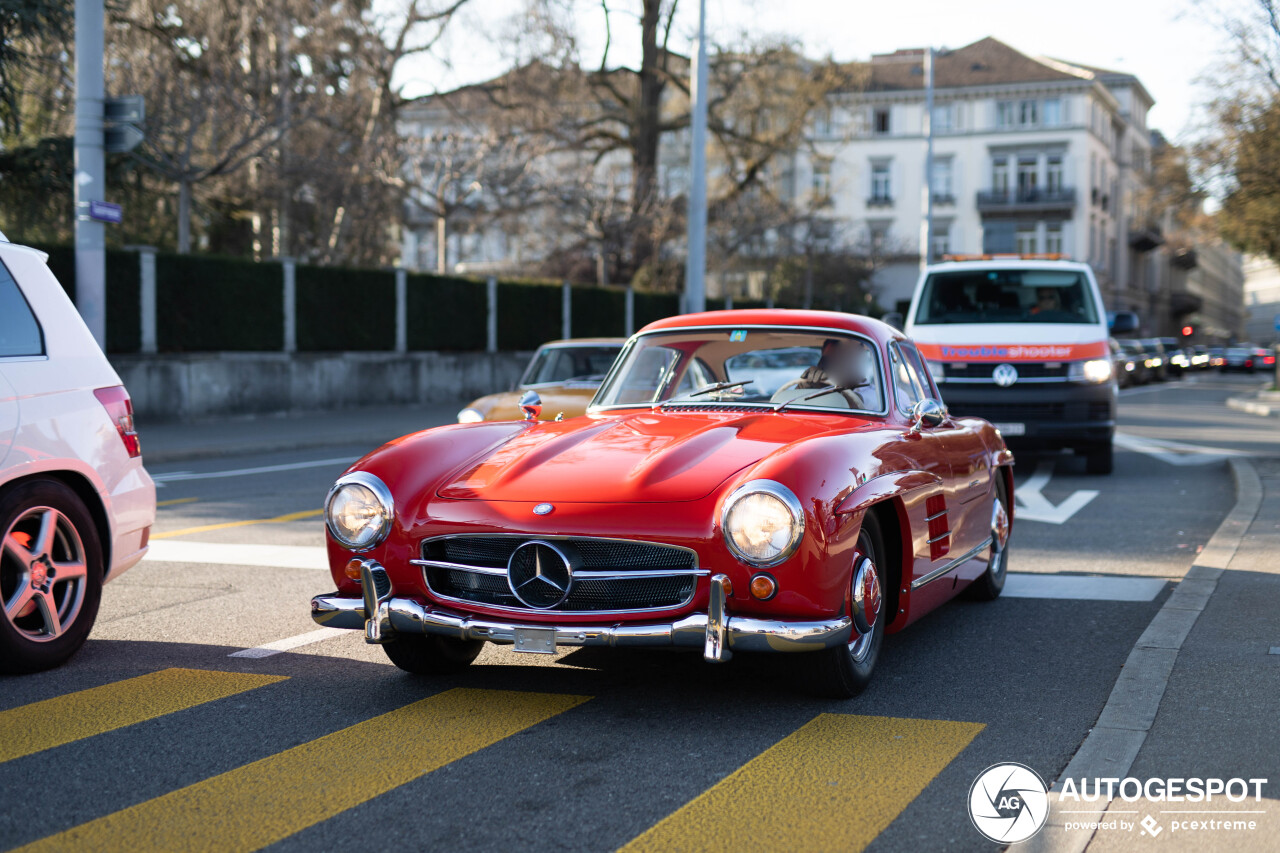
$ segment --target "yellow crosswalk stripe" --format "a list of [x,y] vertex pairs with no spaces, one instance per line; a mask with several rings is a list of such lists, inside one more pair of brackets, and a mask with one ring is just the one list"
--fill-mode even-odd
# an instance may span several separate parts
[[591,697],[463,688],[455,688],[260,760],[19,848],[23,851],[95,850],[101,853],[163,851],[251,851],[260,849],[587,701]]
[[234,528],[259,524],[284,523],[312,518],[323,514],[323,509],[315,509],[290,513],[270,518],[245,520],[217,523],[151,534],[150,539],[164,539],[204,532]]
[[974,723],[849,715],[821,714],[746,764],[622,848],[623,853],[658,851],[859,851],[869,844],[985,726]]
[[282,676],[172,668],[76,692],[0,712],[0,762],[7,761],[284,680]]

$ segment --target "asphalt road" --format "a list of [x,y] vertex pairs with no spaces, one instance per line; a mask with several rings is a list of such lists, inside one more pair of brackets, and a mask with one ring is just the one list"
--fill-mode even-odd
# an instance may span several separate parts
[[[1274,455],[1274,424],[1227,410],[1222,401],[1258,380],[1216,376],[1125,392],[1120,413],[1126,443],[1111,477],[1089,477],[1074,457],[1018,454],[1017,485],[1028,497],[1012,537],[1010,594],[993,603],[954,602],[887,641],[873,687],[852,702],[818,701],[793,690],[785,659],[739,656],[724,666],[708,666],[695,654],[601,650],[566,651],[550,659],[490,646],[465,674],[424,680],[400,672],[358,634],[318,635],[308,613],[309,596],[332,588],[325,570],[303,567],[324,541],[318,506],[337,473],[368,447],[350,446],[152,466],[162,504],[154,541],[177,561],[148,560],[106,588],[97,628],[81,654],[57,672],[0,680],[0,848],[95,849],[201,848],[494,850],[749,849],[988,850],[991,846],[971,827],[964,805],[974,776],[993,763],[1018,760],[1050,780],[1060,772],[1094,723],[1134,642],[1235,500],[1226,454]],[[236,546],[286,546],[280,560],[245,566]]]

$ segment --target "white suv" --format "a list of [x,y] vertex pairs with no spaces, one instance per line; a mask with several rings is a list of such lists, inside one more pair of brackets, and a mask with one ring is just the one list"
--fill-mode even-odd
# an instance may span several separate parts
[[118,377],[47,265],[45,254],[0,239],[0,608],[0,672],[33,672],[62,664],[84,644],[97,615],[103,584],[137,563],[145,553],[155,514],[155,486],[142,464],[130,399]]

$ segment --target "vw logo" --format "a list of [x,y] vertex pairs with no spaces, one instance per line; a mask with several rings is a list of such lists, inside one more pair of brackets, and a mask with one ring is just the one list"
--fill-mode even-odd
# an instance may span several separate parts
[[1018,379],[1018,373],[1015,367],[1010,364],[1000,364],[994,370],[992,376],[994,383],[1001,387],[1009,387],[1016,383]]
[[1027,766],[1016,763],[1000,763],[987,768],[975,780],[970,789],[968,805],[969,815],[976,829],[988,839],[999,844],[1011,844],[1031,838],[1043,827],[1047,819],[1049,808],[1047,788],[1042,778]]
[[573,581],[573,567],[569,556],[558,547],[545,541],[535,540],[523,544],[515,550],[508,562],[507,574],[509,587],[518,600],[529,607],[537,609],[550,609],[562,603],[567,597]]
[[538,503],[533,509],[533,513],[537,515],[546,515],[550,513],[554,510],[554,506],[549,503]]

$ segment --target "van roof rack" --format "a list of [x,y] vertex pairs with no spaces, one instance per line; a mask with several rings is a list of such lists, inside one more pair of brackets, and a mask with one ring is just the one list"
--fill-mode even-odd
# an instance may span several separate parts
[[1070,256],[1059,253],[988,253],[986,254],[943,254],[942,261],[954,262],[1001,260],[1034,260],[1071,261]]

